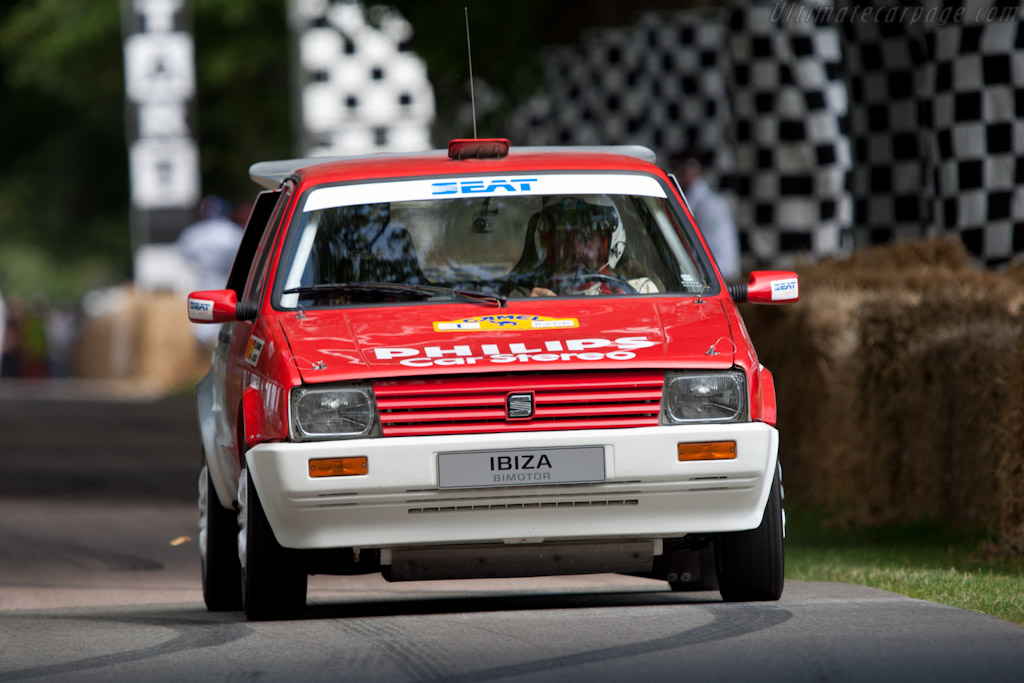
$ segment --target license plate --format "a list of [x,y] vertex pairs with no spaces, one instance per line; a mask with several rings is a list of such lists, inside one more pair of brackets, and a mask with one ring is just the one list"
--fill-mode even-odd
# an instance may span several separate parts
[[439,488],[467,488],[582,483],[600,482],[605,481],[605,466],[604,449],[601,445],[600,446],[570,447],[444,452],[438,454]]

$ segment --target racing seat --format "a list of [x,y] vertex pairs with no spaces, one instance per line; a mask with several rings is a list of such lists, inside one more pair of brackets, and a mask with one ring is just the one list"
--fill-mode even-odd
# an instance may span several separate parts
[[523,250],[519,259],[507,275],[501,289],[503,294],[507,295],[517,288],[527,291],[539,282],[547,280],[549,274],[549,270],[543,254],[538,251],[536,233],[541,215],[539,211],[530,217],[525,237]]
[[407,229],[397,225],[387,224],[367,241],[355,240],[347,245],[338,255],[336,282],[372,282],[426,284],[428,280],[421,270],[413,241]]

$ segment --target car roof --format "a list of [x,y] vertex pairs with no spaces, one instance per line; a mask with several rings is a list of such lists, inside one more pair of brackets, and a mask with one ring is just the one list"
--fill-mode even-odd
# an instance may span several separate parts
[[405,177],[449,175],[471,173],[492,173],[533,172],[553,170],[594,170],[651,171],[656,158],[652,149],[639,145],[512,147],[506,157],[481,159],[452,159],[447,149],[412,153],[387,153],[358,156],[318,157],[258,162],[248,169],[252,179],[265,189],[276,189],[286,178],[294,178],[302,184]]

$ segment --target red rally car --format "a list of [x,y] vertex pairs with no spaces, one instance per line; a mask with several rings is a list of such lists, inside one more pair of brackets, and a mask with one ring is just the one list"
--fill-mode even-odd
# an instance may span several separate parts
[[773,376],[759,363],[735,302],[779,304],[798,301],[798,277],[789,271],[754,272],[746,285],[725,285],[677,185],[645,147],[512,148],[506,139],[453,140],[447,150],[410,154],[263,162],[249,170],[262,187],[225,289],[191,293],[187,307],[192,322],[221,324],[210,373],[197,385],[196,400],[205,458],[199,485],[203,593],[209,610],[243,609],[252,620],[301,615],[309,574],[382,573],[389,581],[616,572],[665,580],[675,590],[718,588],[726,601],[776,600],[783,590],[783,517]]

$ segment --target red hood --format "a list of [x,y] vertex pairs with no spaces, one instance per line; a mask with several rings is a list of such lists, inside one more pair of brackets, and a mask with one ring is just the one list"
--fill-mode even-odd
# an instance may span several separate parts
[[732,366],[736,347],[721,302],[713,298],[699,303],[690,298],[668,300],[608,299],[601,301],[532,300],[511,302],[505,309],[474,304],[425,305],[394,305],[389,307],[305,312],[303,319],[289,313],[279,318],[304,382],[313,383],[375,377],[478,372],[632,368],[727,368]]

